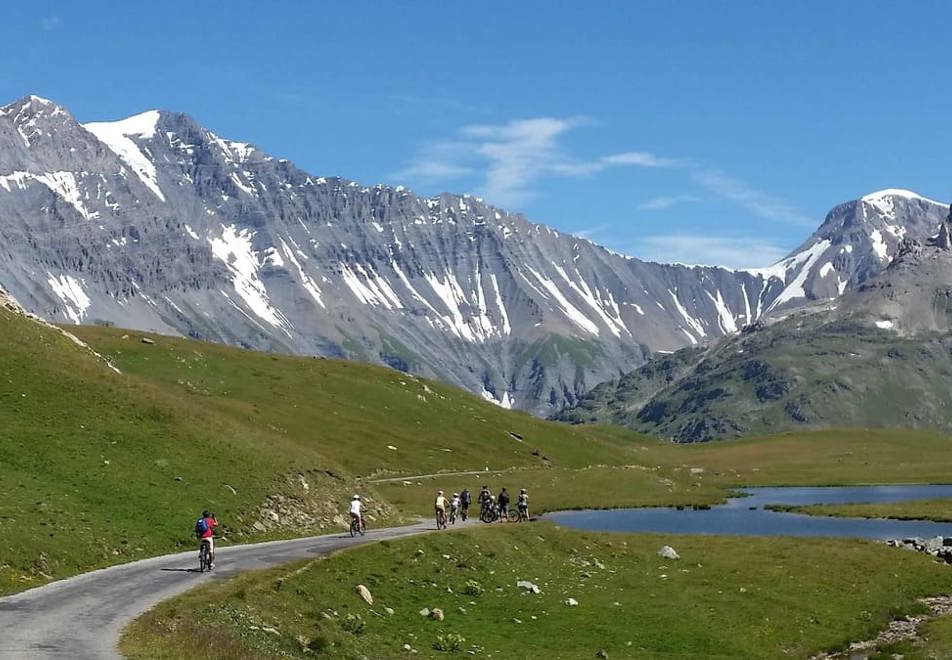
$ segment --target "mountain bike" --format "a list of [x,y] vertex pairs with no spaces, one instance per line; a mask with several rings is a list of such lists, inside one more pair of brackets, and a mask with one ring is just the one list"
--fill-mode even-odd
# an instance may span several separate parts
[[359,518],[352,516],[350,526],[350,533],[351,537],[358,535],[363,536],[366,531],[366,524],[362,516]]
[[498,518],[498,509],[490,504],[486,504],[481,507],[480,516],[480,520],[485,523],[495,522]]
[[528,507],[519,507],[515,518],[510,515],[510,521],[517,522],[529,521],[528,511]]
[[437,508],[436,511],[436,522],[438,530],[447,528],[446,514],[444,510]]
[[211,570],[212,564],[210,545],[207,540],[201,540],[199,556],[200,566],[200,572],[204,573]]

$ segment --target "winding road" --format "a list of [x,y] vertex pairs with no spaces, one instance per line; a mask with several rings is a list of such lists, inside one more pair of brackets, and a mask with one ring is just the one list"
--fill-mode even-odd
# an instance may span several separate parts
[[435,531],[433,522],[427,521],[408,526],[367,531],[366,537],[351,538],[347,533],[254,544],[218,547],[215,572],[202,574],[197,571],[197,552],[193,551],[151,558],[83,574],[0,599],[0,658],[21,659],[59,658],[82,659],[120,658],[117,646],[121,632],[132,620],[158,603],[210,580],[220,580],[244,571],[271,568],[291,561],[313,557],[360,544]]

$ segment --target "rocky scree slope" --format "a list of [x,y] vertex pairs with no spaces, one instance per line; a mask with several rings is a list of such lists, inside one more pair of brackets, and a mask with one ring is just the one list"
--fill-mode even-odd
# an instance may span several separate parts
[[748,434],[833,426],[931,428],[952,431],[952,336],[952,211],[936,236],[927,240],[904,238],[889,266],[837,300],[796,311],[777,321],[758,323],[704,350],[685,350],[652,361],[619,379],[602,384],[555,418],[572,422],[612,422],[686,443]]
[[749,271],[657,264],[624,257],[467,196],[446,194],[425,198],[400,187],[367,187],[339,178],[313,176],[250,145],[221,138],[182,113],[150,111],[120,121],[79,124],[65,108],[33,95],[0,108],[0,283],[29,311],[55,322],[116,325],[280,352],[343,357],[377,363],[462,386],[499,404],[548,415],[598,383],[640,366],[652,351],[672,351],[729,334],[765,315],[840,293],[886,264],[904,236],[926,236],[939,223],[934,204],[910,194],[889,192],[835,209],[819,232],[791,256],[771,268]]

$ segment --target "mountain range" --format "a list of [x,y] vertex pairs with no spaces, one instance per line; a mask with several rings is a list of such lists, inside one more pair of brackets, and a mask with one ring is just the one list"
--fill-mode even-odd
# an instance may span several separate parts
[[621,378],[604,383],[555,416],[563,421],[616,423],[681,442],[705,441],[742,435],[835,426],[929,428],[952,431],[952,256],[952,209],[935,236],[925,240],[905,238],[888,266],[835,300],[822,302],[746,327],[742,332],[703,348],[683,350],[654,360]]
[[32,95],[0,108],[0,285],[27,310],[53,322],[112,325],[221,342],[253,349],[364,360],[461,386],[501,405],[547,415],[573,404],[592,387],[643,366],[652,354],[671,352],[737,333],[744,326],[844,294],[879,273],[892,262],[904,240],[933,236],[945,215],[945,206],[904,190],[884,190],[834,208],[816,233],[784,259],[770,268],[748,270],[652,263],[619,254],[466,195],[419,196],[402,187],[366,186],[340,178],[310,174],[251,145],[220,137],[185,114],[153,110],[115,122],[79,123],[65,107]]

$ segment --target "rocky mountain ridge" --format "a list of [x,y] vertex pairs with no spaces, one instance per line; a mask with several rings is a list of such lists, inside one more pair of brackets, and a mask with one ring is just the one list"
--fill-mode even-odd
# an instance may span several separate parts
[[762,317],[842,293],[889,263],[903,238],[928,236],[940,222],[936,204],[910,193],[890,191],[835,208],[819,232],[785,260],[770,268],[749,271],[652,263],[626,257],[464,195],[419,196],[401,187],[365,186],[344,179],[311,175],[246,143],[223,139],[182,113],[150,111],[119,121],[81,124],[62,106],[33,95],[0,108],[0,283],[29,311],[56,322],[109,324],[211,340],[257,349],[365,360],[460,385],[500,404],[547,415],[599,383],[642,365],[651,352],[675,350],[729,334]]
[[952,337],[952,209],[936,235],[925,240],[904,238],[889,266],[835,300],[804,307],[777,319],[767,319],[703,349],[684,350],[653,360],[620,378],[604,383],[558,414],[555,418],[576,423],[615,423],[682,442],[704,441],[741,435],[833,426],[933,428],[952,431]]

